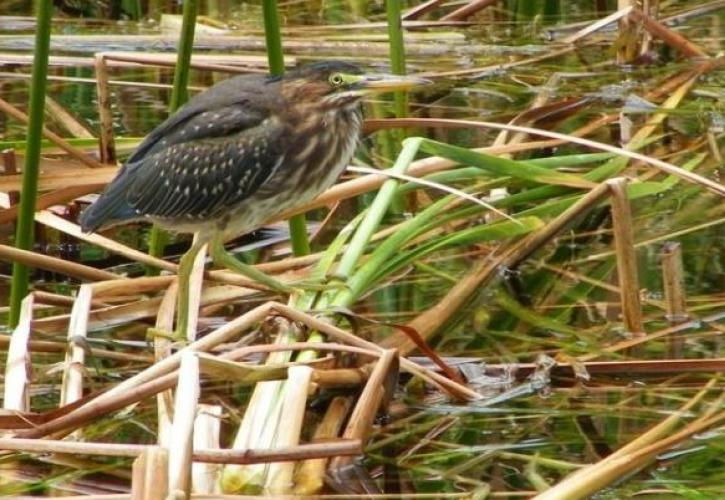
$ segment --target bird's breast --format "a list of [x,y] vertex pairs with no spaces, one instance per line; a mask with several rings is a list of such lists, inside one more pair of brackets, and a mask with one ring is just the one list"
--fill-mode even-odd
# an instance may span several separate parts
[[329,113],[307,118],[291,127],[283,140],[281,151],[283,155],[281,162],[274,172],[255,193],[237,207],[228,219],[226,233],[230,235],[243,233],[260,225],[280,214],[305,204],[333,185],[345,169],[355,151],[362,125],[362,117],[358,110],[342,113]]

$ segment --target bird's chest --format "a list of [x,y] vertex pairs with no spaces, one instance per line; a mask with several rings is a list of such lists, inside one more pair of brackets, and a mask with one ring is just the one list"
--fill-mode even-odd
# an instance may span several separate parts
[[289,128],[289,132],[283,139],[283,157],[279,166],[274,175],[266,181],[259,194],[266,198],[273,198],[287,209],[306,203],[334,184],[347,166],[355,151],[361,130],[362,118],[358,110],[352,110],[348,112],[332,112],[315,114],[302,118]]
[[315,119],[309,119],[297,124],[284,140],[282,161],[271,177],[267,179],[256,193],[240,205],[230,219],[227,231],[231,233],[238,233],[247,231],[262,224],[277,215],[305,204],[333,185],[345,169],[355,151],[361,130],[362,118],[358,111],[351,111],[350,114],[332,114],[319,116]]

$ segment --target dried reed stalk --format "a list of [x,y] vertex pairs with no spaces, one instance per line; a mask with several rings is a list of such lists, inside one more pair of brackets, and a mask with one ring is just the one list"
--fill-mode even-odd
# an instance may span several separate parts
[[188,498],[191,491],[191,473],[194,425],[198,400],[200,395],[200,377],[199,360],[195,352],[185,352],[181,358],[175,400],[173,420],[171,433],[173,438],[169,441],[169,473],[169,492],[176,498]]
[[[265,463],[284,461],[294,461],[343,455],[358,455],[362,453],[362,447],[359,440],[346,440],[338,439],[319,443],[309,443],[291,447],[274,449],[237,450],[229,449],[202,449],[194,450],[192,457],[194,461],[217,464],[242,464]],[[0,438],[0,449],[4,450],[43,454],[52,453],[62,453],[107,456],[128,457],[136,457],[151,449],[162,449],[157,446],[126,444],[80,442],[59,440],[12,438]],[[168,468],[163,470],[165,476]]]
[[666,318],[672,324],[677,324],[686,321],[689,317],[686,308],[686,296],[684,288],[684,277],[681,247],[679,243],[671,241],[664,244],[661,250],[661,261],[664,293],[665,297],[666,311]]
[[[43,127],[43,136],[65,151],[70,155],[91,168],[97,168],[105,166],[89,156],[83,151],[70,144],[63,138]],[[0,111],[9,115],[24,124],[28,123],[30,117],[23,112],[0,97]]]
[[160,447],[147,447],[134,462],[132,470],[133,474],[132,481],[131,500],[166,500],[169,491],[168,480],[168,466],[169,458],[167,449]]
[[[156,316],[161,299],[157,298],[140,300],[116,306],[110,306],[92,311],[90,315],[89,329],[94,330],[123,324],[140,319]],[[205,289],[202,294],[201,302],[203,306],[231,302],[249,296],[253,291],[237,287],[223,285]],[[67,314],[34,320],[33,325],[36,330],[48,333],[53,333],[65,327],[69,318]],[[124,280],[132,287],[136,279]],[[173,279],[176,277],[165,277]]]
[[[194,424],[193,446],[195,450],[202,449],[218,449],[220,436],[222,412],[222,407],[217,405],[199,404],[197,410],[197,415]],[[192,493],[209,494],[220,494],[219,479],[221,469],[218,464],[210,464],[194,461],[192,465]]]
[[[105,186],[105,183],[98,183],[94,184],[84,184],[60,189],[38,196],[36,200],[35,207],[36,211],[51,207],[52,206],[65,203],[76,198],[101,189]],[[6,209],[0,212],[0,224],[12,221],[18,217],[19,205],[13,205]]]
[[621,304],[623,320],[627,331],[636,336],[644,335],[639,289],[639,284],[630,205],[626,190],[627,181],[623,178],[616,178],[605,181],[611,193],[611,208],[614,239],[617,261],[617,272],[620,290]]
[[[359,439],[365,445],[369,439],[375,416],[382,405],[387,403],[385,399],[387,395],[388,399],[393,394],[385,387],[391,385],[385,382],[391,378],[397,382],[398,351],[394,349],[386,349],[382,353],[373,370],[358,400],[342,435],[343,439]],[[331,461],[330,467],[334,469],[344,468],[352,463],[350,457],[337,457]]]
[[554,237],[575,219],[585,214],[609,194],[609,188],[606,182],[598,185],[542,228],[526,237],[521,242],[506,258],[506,266],[515,268],[531,255]]
[[[54,160],[41,162],[42,174],[38,180],[38,191],[44,191],[55,190],[67,187],[104,185],[112,179],[118,171],[118,166],[105,166],[93,169],[83,166],[72,160],[62,161]],[[7,191],[20,190],[22,179],[17,172],[6,172],[0,178],[0,191]]]
[[[295,476],[295,486],[293,492],[297,495],[312,495],[318,493],[324,485],[324,481],[328,460],[327,458],[318,458],[303,461],[298,467]],[[352,397],[337,396],[330,403],[322,420],[315,431],[313,441],[323,441],[335,438],[339,435],[343,423],[352,405]]]
[[63,126],[73,137],[82,138],[92,138],[94,137],[72,114],[56,101],[46,94],[45,103],[46,111],[53,116],[53,119]]
[[35,218],[36,221],[56,229],[70,235],[83,241],[97,245],[111,252],[122,256],[137,262],[149,265],[172,272],[176,272],[177,266],[162,259],[150,256],[143,252],[139,251],[96,233],[86,233],[82,232],[79,226],[48,211],[44,210],[36,213]]
[[[307,366],[293,366],[288,371],[288,377],[284,389],[281,414],[285,418],[284,425],[280,425],[276,435],[274,448],[280,448],[298,446],[303,424],[308,394],[310,387],[312,369]],[[292,462],[274,462],[269,464],[266,476],[265,492],[278,495],[289,492],[293,486],[292,481],[296,464]]]
[[202,298],[203,281],[205,272],[205,265],[207,253],[207,245],[204,245],[197,254],[194,261],[189,279],[188,288],[189,297],[188,302],[187,331],[181,334],[185,333],[187,341],[192,342],[196,339],[200,305]]
[[654,36],[660,39],[673,49],[677,50],[687,57],[692,58],[707,58],[708,54],[701,48],[680,34],[654,19],[637,8],[634,8],[628,16],[633,21],[640,24],[650,33]]
[[625,350],[641,345],[652,340],[661,338],[693,328],[698,328],[704,323],[714,323],[720,321],[725,317],[725,313],[719,312],[711,315],[682,323],[651,333],[618,342],[608,346],[601,347],[598,353],[581,356],[577,358],[580,361],[586,361],[600,357],[604,353],[613,353]]
[[88,327],[88,319],[90,311],[93,290],[91,286],[86,284],[80,286],[72,311],[67,332],[68,350],[65,357],[61,388],[60,405],[63,406],[75,402],[83,397],[83,384],[85,376],[85,349]]
[[629,5],[621,9],[616,11],[608,16],[594,22],[583,28],[571,35],[562,39],[561,42],[569,44],[574,43],[583,38],[603,28],[629,14],[633,11],[633,6]]
[[[109,359],[126,362],[153,363],[153,357],[142,353],[137,354],[118,351],[114,351],[91,347],[87,347],[87,353],[94,357]],[[67,349],[67,343],[39,340],[31,340],[27,343],[29,352],[48,353],[65,353]],[[4,335],[0,335],[0,348],[9,347],[12,341],[12,336]]]
[[443,0],[428,0],[420,4],[411,8],[402,15],[401,18],[403,20],[411,20],[416,19],[421,16],[435,9],[445,1]]
[[21,304],[19,323],[13,331],[9,344],[5,366],[3,409],[22,412],[30,411],[29,402],[29,387],[31,379],[31,358],[28,349],[28,342],[30,337],[34,298],[34,294],[30,293],[23,300]]
[[[156,395],[157,403],[157,442],[160,446],[168,447],[172,436],[171,431],[172,426],[173,404],[173,392],[170,390],[165,390]],[[168,287],[163,297],[159,306],[155,324],[156,328],[162,331],[173,331],[173,326],[178,286],[176,279]],[[153,340],[154,344],[154,353],[155,363],[168,357],[171,353],[172,342],[169,338],[162,336],[155,336]]]
[[462,21],[475,14],[479,11],[491,5],[495,4],[499,0],[473,0],[465,5],[447,14],[440,19],[442,21]]
[[111,101],[108,68],[106,62],[106,56],[102,53],[95,54],[95,62],[94,66],[96,79],[98,114],[100,127],[99,142],[99,154],[102,162],[112,164],[116,163],[116,156],[113,125],[113,116],[111,108]]
[[0,245],[0,259],[8,261],[19,262],[31,267],[60,273],[69,276],[81,279],[93,281],[116,279],[120,277],[116,274],[57,258],[39,254],[31,251],[23,250],[7,245]]

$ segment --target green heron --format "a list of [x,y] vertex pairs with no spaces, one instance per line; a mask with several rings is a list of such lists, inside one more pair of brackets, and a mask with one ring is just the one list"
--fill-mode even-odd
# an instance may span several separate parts
[[188,280],[195,257],[204,244],[210,243],[210,254],[215,263],[239,272],[276,290],[289,291],[288,287],[236,259],[225,250],[223,241],[255,229],[271,218],[309,201],[334,183],[346,167],[355,150],[362,126],[360,98],[369,93],[405,90],[425,81],[392,75],[364,74],[357,66],[343,62],[329,61],[302,66],[279,77],[244,75],[224,80],[196,96],[148,135],[123,166],[95,203],[85,210],[80,220],[84,232],[94,231],[103,226],[137,220],[148,220],[176,232],[197,233],[197,238],[179,264],[179,298],[177,333],[185,334],[188,303]]

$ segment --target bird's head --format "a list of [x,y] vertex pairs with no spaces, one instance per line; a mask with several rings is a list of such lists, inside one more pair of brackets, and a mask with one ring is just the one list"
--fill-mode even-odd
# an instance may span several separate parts
[[377,73],[365,73],[356,65],[340,61],[325,61],[302,66],[286,73],[283,78],[278,79],[283,97],[294,102],[305,102],[311,104],[319,104],[335,108],[342,108],[356,104],[364,96],[370,94],[406,90],[430,83],[430,81],[419,78]]

